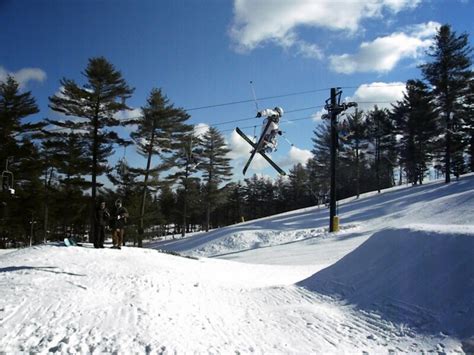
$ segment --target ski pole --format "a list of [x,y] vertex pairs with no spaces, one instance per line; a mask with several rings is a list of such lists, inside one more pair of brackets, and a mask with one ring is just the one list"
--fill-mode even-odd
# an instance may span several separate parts
[[253,97],[255,104],[257,112],[259,112],[259,109],[257,100],[255,92],[253,85],[253,81],[250,81],[250,83],[252,91]]
[[289,145],[293,147],[294,146],[293,142],[292,144],[291,141],[288,140],[285,135],[282,135],[282,136]]

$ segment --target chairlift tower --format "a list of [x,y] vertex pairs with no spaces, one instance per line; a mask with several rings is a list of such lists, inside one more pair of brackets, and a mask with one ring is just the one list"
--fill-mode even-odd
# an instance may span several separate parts
[[337,162],[338,134],[338,123],[337,118],[339,114],[351,107],[357,107],[357,103],[353,102],[345,103],[341,103],[342,90],[339,88],[331,88],[330,93],[330,98],[326,102],[325,108],[328,112],[325,118],[330,119],[331,135],[331,142],[330,140],[331,147],[330,152],[331,156],[330,165],[330,221],[329,232],[335,232],[339,230],[339,221],[336,215],[336,184]]

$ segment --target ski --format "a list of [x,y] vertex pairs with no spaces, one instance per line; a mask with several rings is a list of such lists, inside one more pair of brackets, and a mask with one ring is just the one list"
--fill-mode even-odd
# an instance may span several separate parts
[[[257,151],[260,143],[260,146],[263,141],[262,137],[257,144],[253,143],[251,139],[249,138],[237,127],[236,132],[248,143],[254,148],[250,157],[247,163],[244,168],[243,173],[245,175],[247,169],[254,156]],[[269,164],[280,174],[284,176],[286,175],[285,171],[283,170],[264,153],[265,152],[259,151],[258,152],[262,157],[266,159]]]
[[[248,141],[252,146],[254,148],[247,162],[244,167],[243,172],[244,176],[248,168],[256,153],[260,151],[260,150],[263,145],[265,132],[266,132],[271,123],[271,120],[268,120],[264,130],[262,131],[263,133],[256,144],[249,140]],[[239,130],[241,132],[238,134],[242,135],[244,133]],[[249,137],[244,136],[247,138]]]

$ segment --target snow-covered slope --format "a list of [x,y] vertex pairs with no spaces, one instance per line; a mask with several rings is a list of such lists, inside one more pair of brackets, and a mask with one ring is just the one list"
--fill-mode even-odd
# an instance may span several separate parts
[[378,312],[388,319],[398,323],[409,325],[425,332],[449,334],[464,338],[474,335],[474,268],[472,264],[474,259],[474,226],[465,226],[447,225],[443,226],[423,225],[413,225],[400,229],[390,229],[377,232],[358,248],[333,265],[298,283],[302,286],[322,294],[336,295],[361,309]]
[[432,183],[421,187],[399,188],[342,202],[339,207],[343,230],[334,234],[327,233],[327,209],[315,207],[248,222],[173,242],[152,243],[151,247],[164,248],[199,256],[199,260],[170,255],[153,250],[126,247],[120,250],[45,245],[0,254],[0,352],[161,353],[269,353],[273,354],[348,353],[430,352],[459,352],[470,350],[464,341],[472,336],[474,331],[474,233],[474,176],[468,176],[450,184]]
[[[447,185],[440,181],[412,187],[403,186],[385,190],[378,194],[373,192],[363,195],[358,199],[350,198],[340,202],[338,207],[341,226],[341,232],[331,238],[333,242],[335,238],[348,246],[340,248],[331,242],[329,254],[337,254],[336,258],[330,258],[329,263],[334,262],[379,230],[391,227],[398,228],[414,223],[440,225],[474,225],[474,175],[470,174],[457,181]],[[328,236],[329,212],[325,207],[312,207],[230,226],[206,233],[201,233],[185,239],[151,243],[150,247],[171,250],[194,256],[217,256],[246,262],[259,263],[292,264],[296,262],[300,264],[313,264],[326,257],[326,250],[320,256],[318,252]],[[303,244],[307,253],[300,249]],[[302,240],[293,248],[294,243]],[[299,258],[293,257],[296,252]]]

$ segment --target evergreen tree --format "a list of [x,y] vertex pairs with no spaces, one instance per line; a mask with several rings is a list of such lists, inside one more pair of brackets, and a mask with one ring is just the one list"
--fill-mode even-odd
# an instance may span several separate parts
[[200,165],[200,169],[203,173],[203,178],[205,183],[206,189],[205,193],[206,209],[205,230],[208,231],[210,226],[210,219],[212,210],[216,209],[223,201],[221,200],[222,195],[218,185],[225,181],[228,181],[232,175],[232,169],[230,165],[230,160],[226,155],[231,151],[227,146],[221,133],[215,127],[210,127],[208,131],[202,136],[202,160]]
[[461,127],[460,120],[462,116],[461,107],[464,98],[468,92],[469,82],[473,76],[471,68],[471,56],[472,50],[469,45],[467,34],[456,35],[449,25],[443,25],[439,29],[434,38],[434,43],[427,53],[432,59],[432,61],[421,66],[422,72],[424,77],[432,86],[433,94],[440,111],[443,122],[445,150],[444,158],[445,182],[450,183],[450,175],[452,168],[452,154],[459,156],[461,147],[459,134]]
[[400,158],[401,163],[405,168],[407,176],[409,182],[415,184],[422,183],[425,174],[432,159],[435,148],[436,139],[438,135],[437,114],[431,100],[431,96],[426,85],[419,80],[408,80],[406,87],[406,92],[402,101],[397,103],[394,107],[391,115],[397,127],[397,130],[402,137],[399,142]]
[[163,216],[163,234],[167,235],[170,234],[170,225],[174,223],[175,219],[175,215],[177,214],[177,198],[176,193],[173,192],[169,185],[166,184],[162,185],[159,193],[158,200],[160,208],[161,215]]
[[288,180],[288,185],[287,192],[290,197],[290,205],[289,210],[297,209],[310,206],[312,203],[312,199],[311,194],[308,187],[308,173],[301,163],[294,165],[289,171]]
[[166,159],[167,166],[175,168],[175,172],[168,176],[167,179],[178,182],[183,192],[183,197],[182,226],[181,231],[183,238],[188,228],[187,223],[188,193],[190,181],[192,179],[192,175],[196,173],[198,168],[201,151],[201,149],[197,143],[198,139],[191,134],[189,135],[183,136],[181,142],[179,142],[180,147],[174,151],[173,155]]
[[[16,189],[15,199],[7,193],[0,193],[0,240],[12,239],[16,242],[26,242],[27,236],[30,232],[29,223],[32,219],[34,213],[38,208],[30,209],[33,204],[41,205],[42,189],[40,177],[41,169],[38,149],[27,136],[45,125],[41,122],[36,124],[23,122],[25,118],[39,112],[36,102],[29,91],[21,93],[17,81],[11,76],[7,76],[6,80],[0,83],[0,163],[3,169],[8,159],[9,169],[14,175],[14,181],[2,181],[2,187],[16,182],[18,186],[8,186]],[[27,206],[22,206],[23,201]]]
[[465,96],[463,116],[463,120],[464,124],[463,129],[466,135],[467,154],[469,158],[469,170],[474,173],[474,79],[471,79],[469,83],[469,89],[467,95]]
[[[137,147],[138,152],[146,158],[146,168],[137,170],[144,176],[143,180],[139,227],[139,234],[143,234],[144,222],[143,220],[146,207],[146,198],[150,183],[150,176],[155,176],[155,182],[153,187],[158,188],[159,184],[158,175],[167,166],[163,164],[163,159],[177,149],[180,149],[180,143],[187,134],[191,131],[191,127],[184,122],[190,117],[183,109],[174,107],[166,96],[162,94],[161,89],[152,89],[146,104],[142,109],[142,116],[137,120],[128,122],[137,124],[137,128],[131,135]],[[152,160],[155,156],[162,159],[161,163],[152,168]],[[138,246],[143,246],[140,238]]]
[[358,198],[361,191],[361,168],[367,165],[366,155],[368,150],[367,129],[363,111],[358,110],[356,109],[354,113],[348,115],[344,122],[345,124],[343,130],[344,134],[340,135],[340,141],[339,145],[342,153],[339,155],[345,168],[344,175],[347,175],[346,184],[350,191],[346,192],[348,196],[353,195],[353,191]]
[[369,141],[371,143],[375,174],[375,179],[378,192],[380,192],[382,188],[390,187],[394,185],[393,169],[396,165],[397,154],[396,151],[396,138],[395,138],[393,121],[389,118],[388,111],[384,109],[380,110],[376,105],[373,110],[368,112],[367,119],[367,125]]
[[45,195],[44,210],[44,222],[45,230],[49,230],[48,221],[48,211],[53,206],[53,212],[57,213],[58,219],[61,223],[63,235],[67,235],[67,232],[73,224],[79,224],[78,216],[82,216],[85,208],[83,191],[91,187],[91,183],[87,181],[84,177],[89,171],[89,159],[86,157],[87,145],[80,133],[53,132],[44,131],[42,139],[42,156],[44,176]]
[[225,225],[242,222],[244,218],[244,192],[243,187],[240,181],[236,182],[238,183],[233,182],[229,183],[225,188],[227,197],[225,204],[219,209],[225,213]]
[[309,171],[309,182],[312,190],[321,197],[329,194],[330,182],[331,135],[330,132],[330,122],[326,119],[324,122],[317,126],[314,132],[314,137],[312,138],[313,146],[312,152],[313,156],[307,163],[307,168]]
[[[107,159],[113,152],[113,143],[124,143],[115,131],[110,130],[111,127],[118,126],[121,122],[113,116],[120,111],[129,109],[125,103],[126,99],[130,97],[133,91],[124,80],[121,73],[103,57],[89,59],[88,65],[84,73],[86,83],[81,87],[73,80],[64,78],[60,81],[62,88],[61,93],[50,97],[50,109],[83,120],[68,120],[64,122],[59,120],[47,120],[53,124],[65,128],[84,131],[84,137],[88,142],[87,152],[90,157],[91,191],[91,220],[95,209],[97,190],[97,177],[101,175],[108,170]],[[91,240],[94,233],[94,224],[91,222]]]
[[0,83],[0,136],[1,140],[0,151],[0,161],[3,165],[7,156],[14,156],[18,147],[17,137],[22,134],[40,129],[44,125],[41,123],[34,124],[21,122],[25,118],[39,112],[35,99],[31,95],[30,91],[20,93],[18,82],[11,76],[7,76],[6,80]]

